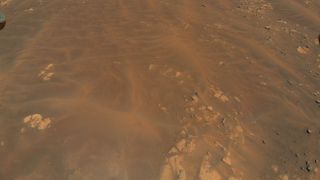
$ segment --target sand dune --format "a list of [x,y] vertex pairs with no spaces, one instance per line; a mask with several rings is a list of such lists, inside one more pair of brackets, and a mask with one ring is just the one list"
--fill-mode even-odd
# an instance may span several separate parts
[[8,180],[67,179],[128,179],[145,180],[158,179],[162,180],[277,179],[320,179],[320,122],[320,3],[316,0],[210,0],[206,1],[188,0],[181,1],[169,0],[117,0],[113,1],[99,0],[39,0],[0,0],[0,9],[7,17],[6,26],[0,33],[0,179]]

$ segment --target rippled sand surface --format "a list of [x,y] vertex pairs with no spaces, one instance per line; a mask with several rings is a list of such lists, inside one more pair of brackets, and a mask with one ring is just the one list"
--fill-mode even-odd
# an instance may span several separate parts
[[6,27],[0,31],[0,180],[145,180],[190,180],[311,179],[320,179],[320,2],[315,0],[51,0],[0,0],[0,9],[7,17]]

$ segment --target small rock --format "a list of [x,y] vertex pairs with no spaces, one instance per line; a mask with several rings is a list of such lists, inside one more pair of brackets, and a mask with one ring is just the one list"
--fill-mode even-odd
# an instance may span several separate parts
[[306,133],[309,134],[313,133],[312,132],[312,130],[308,128],[307,130],[306,128]]
[[303,47],[299,46],[297,49],[297,53],[298,52],[301,54],[308,54],[310,50],[309,49],[308,47]]
[[24,133],[25,132],[25,128],[21,128],[20,131],[20,133]]
[[176,75],[174,76],[179,77],[183,74],[180,72],[176,72]]
[[289,85],[293,85],[293,82],[291,80],[287,80],[287,82]]
[[267,30],[271,30],[271,26],[268,25],[268,26],[263,27]]
[[198,93],[196,91],[191,97],[194,102],[198,102],[199,100]]
[[314,101],[318,104],[320,104],[320,99]]
[[306,161],[306,170],[309,172],[311,172],[313,168],[312,167],[309,161]]
[[0,30],[4,28],[6,23],[6,18],[4,14],[0,11]]
[[209,111],[213,111],[213,107],[212,106],[208,106],[207,108]]

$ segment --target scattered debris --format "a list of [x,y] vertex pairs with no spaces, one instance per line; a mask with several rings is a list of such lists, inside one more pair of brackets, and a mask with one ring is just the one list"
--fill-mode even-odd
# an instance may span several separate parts
[[41,114],[35,114],[27,116],[23,119],[24,124],[25,123],[30,125],[29,126],[32,128],[35,128],[39,130],[43,130],[49,128],[51,125],[51,119],[49,118],[43,118]]

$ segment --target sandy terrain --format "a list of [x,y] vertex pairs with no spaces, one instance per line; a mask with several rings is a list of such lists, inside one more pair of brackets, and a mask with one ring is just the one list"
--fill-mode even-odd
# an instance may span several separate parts
[[0,0],[0,9],[7,17],[6,27],[0,31],[0,180],[6,180],[155,180],[196,180],[307,179],[320,179],[320,0],[314,0],[12,0]]

